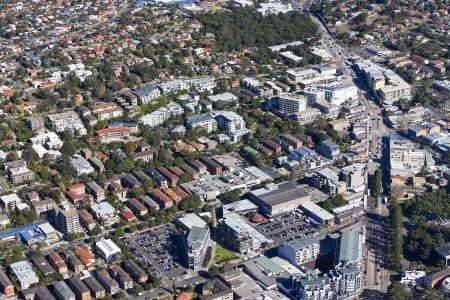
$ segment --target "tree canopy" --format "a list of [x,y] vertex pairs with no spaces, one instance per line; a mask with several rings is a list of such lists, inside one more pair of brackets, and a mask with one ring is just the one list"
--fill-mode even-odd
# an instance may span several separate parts
[[231,7],[230,11],[223,11],[210,14],[211,13],[199,15],[199,20],[203,23],[205,33],[214,33],[216,37],[216,43],[219,50],[224,51],[238,50],[250,47],[265,47],[299,40],[304,41],[317,35],[318,27],[313,21],[309,15],[295,11],[277,15],[272,14],[264,16],[252,8]]

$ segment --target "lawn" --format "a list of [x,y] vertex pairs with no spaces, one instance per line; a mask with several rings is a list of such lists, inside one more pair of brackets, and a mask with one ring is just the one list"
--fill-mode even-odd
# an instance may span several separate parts
[[216,249],[214,259],[214,264],[220,264],[224,262],[239,258],[236,256],[230,251],[224,248],[218,244],[216,244]]

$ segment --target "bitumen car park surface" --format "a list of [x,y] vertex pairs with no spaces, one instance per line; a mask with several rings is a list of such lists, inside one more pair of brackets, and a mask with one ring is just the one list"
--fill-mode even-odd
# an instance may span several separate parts
[[169,279],[179,278],[186,274],[187,270],[182,264],[182,260],[183,246],[181,233],[177,230],[173,224],[166,224],[159,227],[131,236],[126,239],[132,253],[136,256],[137,260],[141,262],[141,266],[147,269],[152,276],[159,276],[166,280]]
[[317,231],[317,228],[306,222],[303,215],[298,212],[293,212],[283,216],[273,218],[266,222],[255,225],[255,228],[264,235],[269,238],[273,240],[275,244],[281,244],[311,235]]

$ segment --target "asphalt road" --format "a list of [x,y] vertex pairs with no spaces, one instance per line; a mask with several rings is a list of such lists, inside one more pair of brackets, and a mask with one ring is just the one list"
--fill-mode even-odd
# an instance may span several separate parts
[[[382,138],[392,131],[384,125],[381,114],[381,110],[375,103],[370,93],[362,79],[355,72],[351,67],[349,60],[353,54],[351,49],[341,47],[319,19],[313,16],[313,19],[320,25],[321,39],[320,43],[334,58],[344,74],[352,78],[354,83],[359,88],[358,94],[360,99],[366,108],[367,128],[367,152],[368,174],[373,175],[380,166],[376,161],[382,159],[383,142]],[[389,271],[387,268],[387,255],[388,251],[387,244],[387,224],[380,221],[382,219],[369,220],[367,216],[363,216],[363,221],[366,228],[366,246],[364,252],[364,260],[363,269],[365,270],[364,287],[366,289],[386,292],[390,282],[389,277]],[[389,211],[380,204],[377,209],[374,201],[382,202],[380,200],[369,197],[369,206],[371,211],[377,215],[387,215]]]

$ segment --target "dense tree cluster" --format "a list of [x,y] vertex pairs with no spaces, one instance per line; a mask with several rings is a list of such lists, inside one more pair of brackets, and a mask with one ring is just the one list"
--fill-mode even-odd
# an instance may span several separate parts
[[323,208],[328,211],[331,211],[333,208],[345,205],[346,203],[346,202],[342,195],[338,194],[334,195],[323,202],[321,204],[322,208]]
[[310,38],[315,37],[318,31],[318,27],[308,15],[295,11],[284,14],[264,16],[250,8],[231,7],[230,11],[223,11],[210,14],[203,14],[198,17],[203,24],[205,33],[215,33],[217,45],[220,50],[225,51],[237,50],[250,47],[264,47],[300,40],[304,41]]
[[423,195],[404,203],[403,208],[405,216],[410,218],[410,225],[408,228],[408,234],[406,240],[405,252],[409,259],[432,265],[438,265],[439,262],[433,254],[434,248],[441,246],[450,241],[450,231],[447,227],[441,226],[435,222],[442,218],[448,218],[450,211],[450,195],[444,190],[439,190],[435,192],[423,194]]
[[403,243],[402,230],[403,226],[402,221],[402,211],[400,205],[394,200],[392,203],[390,210],[390,216],[389,237],[389,261],[390,269],[397,272],[402,272],[402,263]]

